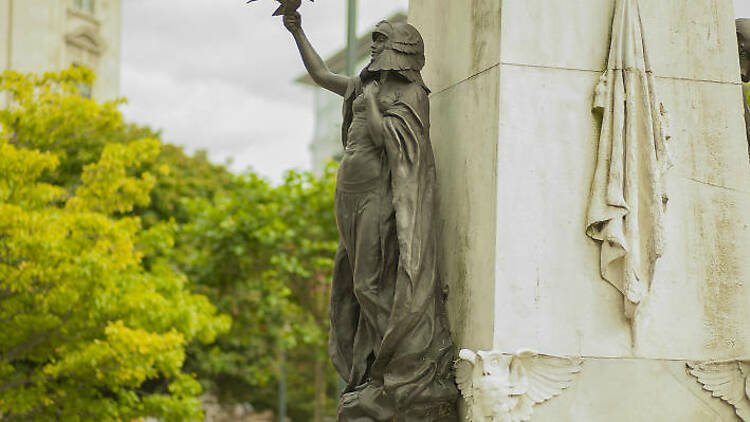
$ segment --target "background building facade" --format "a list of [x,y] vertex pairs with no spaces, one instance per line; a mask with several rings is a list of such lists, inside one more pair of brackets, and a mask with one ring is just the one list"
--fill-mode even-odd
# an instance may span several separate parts
[[98,100],[113,99],[119,95],[120,56],[121,46],[121,0],[0,0],[0,66],[0,70],[14,70],[25,72],[57,71],[73,65],[84,65],[94,70],[97,77],[89,95]]

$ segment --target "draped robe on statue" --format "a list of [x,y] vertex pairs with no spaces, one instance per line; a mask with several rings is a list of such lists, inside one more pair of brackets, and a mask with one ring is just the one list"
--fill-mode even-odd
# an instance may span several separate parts
[[[360,76],[351,80],[345,96],[343,134],[345,150],[337,181],[336,212],[341,241],[334,269],[331,309],[330,355],[334,366],[348,385],[339,407],[339,421],[400,421],[419,422],[456,421],[455,404],[457,393],[451,370],[454,352],[444,307],[444,297],[437,272],[433,217],[435,186],[434,158],[429,136],[429,105],[427,88],[421,83],[409,82],[383,107],[385,146],[379,148],[367,141],[365,101]],[[373,162],[381,168],[368,168]]]

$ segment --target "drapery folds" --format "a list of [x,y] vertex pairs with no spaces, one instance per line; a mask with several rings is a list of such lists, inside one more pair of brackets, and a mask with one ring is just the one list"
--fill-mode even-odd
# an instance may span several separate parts
[[[359,282],[356,275],[364,264],[354,261],[341,249],[334,269],[329,350],[333,365],[348,384],[340,405],[338,420],[342,422],[431,422],[456,421],[455,404],[458,394],[453,378],[452,367],[455,351],[450,335],[441,281],[437,271],[434,219],[436,180],[434,158],[429,136],[429,109],[428,92],[420,83],[410,83],[401,90],[397,100],[383,110],[384,152],[387,162],[382,181],[391,195],[381,214],[395,214],[395,239],[385,235],[379,254],[386,258],[396,251],[397,261],[392,269],[387,264],[375,290],[382,293],[388,285],[388,294],[375,294],[376,300],[366,301],[357,292]],[[351,123],[355,98],[362,93],[362,80],[355,76],[345,97],[344,112],[344,143]]]
[[655,92],[655,79],[649,62],[637,0],[617,0],[613,23],[611,43],[607,67],[596,89],[593,109],[603,115],[595,174],[593,179],[587,218],[586,233],[592,238],[601,242],[601,276],[624,295],[624,311],[627,318],[632,319],[638,306],[646,298],[652,281],[656,262],[664,250],[664,222],[667,199],[664,178],[671,164],[667,149],[668,134],[666,113]]

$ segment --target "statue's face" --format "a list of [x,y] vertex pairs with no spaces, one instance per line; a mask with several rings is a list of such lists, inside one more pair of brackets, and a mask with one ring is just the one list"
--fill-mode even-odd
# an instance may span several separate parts
[[387,36],[381,33],[376,33],[373,37],[373,41],[371,47],[371,58],[374,60],[385,50],[387,41],[388,40]]

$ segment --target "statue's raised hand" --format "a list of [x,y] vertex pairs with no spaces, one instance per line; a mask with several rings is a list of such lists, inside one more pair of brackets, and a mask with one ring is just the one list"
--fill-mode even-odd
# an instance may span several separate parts
[[299,32],[301,29],[301,22],[302,18],[299,12],[295,12],[294,14],[283,15],[283,22],[285,27],[293,34]]

